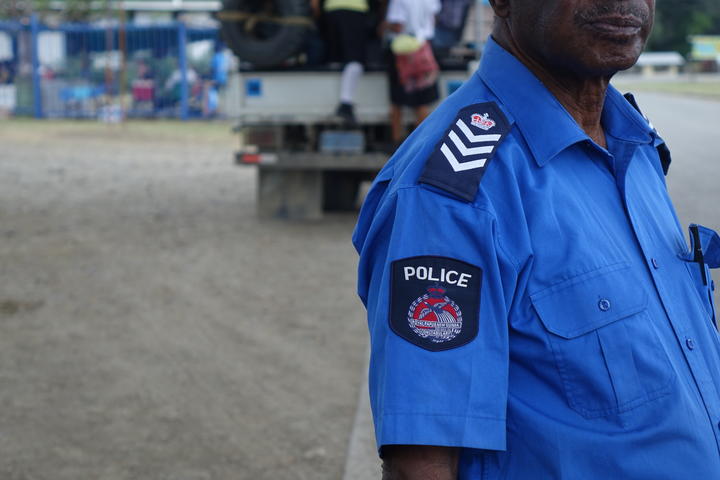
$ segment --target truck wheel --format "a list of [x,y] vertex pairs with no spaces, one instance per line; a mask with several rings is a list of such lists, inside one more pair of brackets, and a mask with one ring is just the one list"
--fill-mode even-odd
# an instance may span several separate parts
[[258,67],[268,67],[277,65],[296,53],[302,48],[307,33],[312,24],[307,0],[223,0],[223,9],[217,16],[221,21],[221,31],[223,38],[231,49],[240,59],[251,63]]

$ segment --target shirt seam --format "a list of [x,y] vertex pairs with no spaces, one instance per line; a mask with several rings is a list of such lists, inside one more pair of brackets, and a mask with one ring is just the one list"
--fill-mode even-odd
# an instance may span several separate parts
[[410,413],[398,412],[387,412],[383,413],[383,417],[390,416],[423,416],[442,417],[465,418],[481,419],[486,420],[490,420],[498,422],[506,422],[505,418],[483,416],[471,415],[460,415],[437,413],[430,413],[414,412]]
[[[472,201],[463,196],[461,191],[455,187],[445,182],[433,179],[434,183],[430,183],[423,181],[421,176],[420,182],[430,185],[435,186],[442,189],[446,189],[450,193],[461,198],[470,205],[473,205]],[[415,186],[406,186],[401,188],[410,188]]]
[[504,237],[498,232],[497,237],[498,241],[496,243],[497,248],[498,252],[499,252],[507,258],[505,258],[515,271],[514,273],[519,276],[520,268],[520,263],[515,257],[510,254],[499,240]]

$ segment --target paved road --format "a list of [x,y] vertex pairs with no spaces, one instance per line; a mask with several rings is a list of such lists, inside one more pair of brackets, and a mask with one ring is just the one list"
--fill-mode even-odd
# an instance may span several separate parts
[[667,142],[673,154],[673,161],[668,178],[668,184],[680,218],[686,225],[692,221],[703,224],[716,229],[720,229],[720,151],[716,144],[720,138],[718,132],[720,128],[720,102],[675,96],[644,93],[639,93],[637,98],[641,108]]

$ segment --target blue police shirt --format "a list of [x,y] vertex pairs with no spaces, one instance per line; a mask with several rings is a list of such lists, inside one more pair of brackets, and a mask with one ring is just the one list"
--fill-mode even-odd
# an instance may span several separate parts
[[699,226],[689,249],[667,192],[658,147],[665,145],[652,127],[615,88],[608,90],[602,117],[608,149],[596,145],[533,74],[490,39],[478,71],[413,133],[379,174],[367,196],[352,240],[360,254],[359,293],[367,308],[371,338],[370,393],[378,445],[409,444],[461,447],[460,474],[461,479],[720,479],[720,343],[714,323],[711,282],[707,268],[720,266],[720,238],[711,230]]

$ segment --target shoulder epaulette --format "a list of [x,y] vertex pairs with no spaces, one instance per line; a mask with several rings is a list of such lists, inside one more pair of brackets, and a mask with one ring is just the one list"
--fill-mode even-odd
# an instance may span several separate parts
[[[660,160],[662,169],[664,175],[667,175],[672,160],[670,150],[664,142],[656,146]],[[631,93],[627,93],[623,96],[637,112],[645,119],[657,135],[657,131],[648,118],[641,111],[633,94]]]
[[510,124],[505,116],[494,102],[487,102],[470,105],[460,110],[437,144],[427,161],[418,182],[435,186],[470,202],[474,201],[482,177],[499,145],[510,129]]

